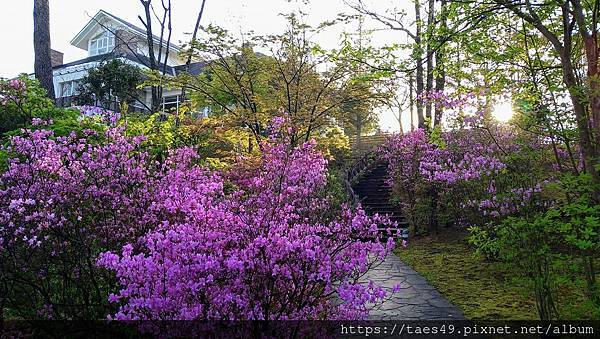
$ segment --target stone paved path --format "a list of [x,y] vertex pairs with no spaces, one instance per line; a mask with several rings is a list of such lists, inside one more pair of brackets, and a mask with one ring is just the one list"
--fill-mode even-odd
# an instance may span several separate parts
[[362,278],[366,281],[371,280],[378,285],[388,289],[391,294],[391,288],[400,282],[401,289],[385,302],[372,310],[370,316],[370,320],[433,320],[464,319],[462,311],[452,304],[435,290],[426,280],[426,279],[400,260],[395,254],[390,253],[383,263],[372,269]]
[[[437,320],[464,319],[463,313],[437,292],[424,278],[403,262],[394,254],[390,254],[383,263],[372,269],[362,278],[364,282],[372,281],[385,288],[390,292],[396,284],[400,283],[401,289],[382,304],[374,307],[370,313],[371,320]],[[363,206],[368,214],[388,215],[390,219],[398,223],[399,228],[406,228],[408,225],[398,206],[390,203],[391,189],[384,180],[389,175],[387,165],[383,162],[375,163],[368,173],[360,178],[359,182],[352,188],[360,199]]]

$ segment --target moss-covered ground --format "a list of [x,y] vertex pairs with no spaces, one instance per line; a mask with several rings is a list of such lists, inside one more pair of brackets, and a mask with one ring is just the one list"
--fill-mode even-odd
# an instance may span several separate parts
[[[421,274],[443,295],[458,307],[462,309],[466,317],[473,320],[503,320],[516,319],[520,320],[537,319],[535,301],[531,292],[527,289],[524,281],[518,278],[518,273],[506,265],[496,262],[489,262],[475,255],[474,250],[468,246],[465,232],[454,232],[440,236],[419,238],[411,241],[407,248],[398,248],[397,253],[403,261],[412,267]],[[565,289],[559,304],[559,311],[562,319],[584,319],[590,316],[582,305],[582,296]]]

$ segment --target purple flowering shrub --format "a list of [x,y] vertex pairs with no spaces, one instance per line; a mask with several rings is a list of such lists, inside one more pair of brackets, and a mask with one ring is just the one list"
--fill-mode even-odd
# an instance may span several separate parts
[[[539,122],[540,117],[523,106],[511,125],[498,124],[477,100],[476,96],[461,96],[432,92],[418,98],[444,110],[446,130],[419,130],[403,135],[392,135],[379,153],[389,166],[390,175],[387,180],[415,231],[437,231],[437,225],[445,223],[468,227],[469,234],[468,240],[478,254],[489,260],[501,261],[511,269],[512,279],[521,280],[535,301],[538,314],[541,320],[560,319],[573,316],[572,310],[576,309],[585,318],[597,318],[600,314],[600,289],[597,285],[595,263],[600,252],[600,208],[593,194],[595,188],[591,175],[584,170],[581,153],[573,146],[572,125],[566,124],[549,132],[531,127],[533,121]],[[580,305],[565,307],[565,291],[573,291],[587,300]]]
[[[552,149],[547,141],[536,135],[529,135],[509,126],[490,123],[479,112],[474,115],[463,117],[463,127],[441,132],[438,128],[428,132],[422,129],[403,135],[393,135],[381,149],[381,157],[389,164],[390,174],[387,180],[417,233],[424,232],[437,232],[439,225],[481,225],[510,215],[514,216],[550,207],[553,197],[540,197],[544,186],[555,180],[560,173],[575,170],[568,166],[567,152],[559,148]],[[456,100],[445,104],[453,108],[462,104]],[[556,166],[557,160],[564,164],[559,171]],[[442,97],[434,96],[436,100],[447,100]]]
[[0,79],[0,136],[5,133],[25,126],[35,117],[47,117],[53,109],[51,100],[46,98],[44,90],[40,87],[38,82],[23,76],[16,79],[6,80]]
[[487,182],[505,170],[506,165],[490,147],[482,147],[475,143],[468,142],[465,135],[458,137],[451,133],[445,133],[441,135],[428,135],[422,128],[408,134],[392,136],[382,150],[382,157],[388,163],[390,170],[388,182],[394,189],[417,232],[426,231],[436,231],[440,223],[441,212],[449,212],[448,219],[460,216],[451,212],[458,211],[461,198],[469,197],[476,187],[472,187],[474,182],[480,183]]
[[108,124],[115,126],[121,116],[119,112],[114,111],[100,107],[88,105],[84,105],[82,106],[75,106],[75,108],[81,112],[82,116],[88,118],[97,119],[102,122]]
[[[327,164],[313,142],[294,147],[274,137],[262,144],[260,157],[238,159],[227,172],[217,172],[198,165],[201,160],[192,148],[171,149],[165,158],[155,159],[144,146],[144,136],[126,137],[122,126],[103,131],[85,130],[61,136],[48,129],[22,130],[2,150],[7,156],[6,170],[0,175],[0,251],[0,302],[18,317],[29,319],[95,319],[109,316],[118,319],[282,319],[361,318],[369,311],[367,305],[386,297],[386,291],[372,283],[358,284],[358,278],[393,247],[392,241],[382,244],[377,239],[377,224],[392,225],[387,219],[367,216],[361,209],[335,208],[325,191]],[[37,128],[51,127],[49,121],[35,120]]]
[[0,105],[5,106],[11,103],[19,104],[24,98],[24,94],[26,93],[27,86],[24,80],[18,79],[11,79],[13,80],[3,81],[0,84]]
[[241,171],[226,173],[227,179],[198,169],[191,177],[188,171],[175,170],[167,185],[161,189],[156,208],[164,210],[168,216],[151,232],[141,238],[139,242],[125,245],[120,253],[104,252],[98,260],[98,265],[114,270],[122,287],[119,292],[110,296],[111,301],[120,303],[119,311],[110,318],[123,319],[350,319],[366,316],[368,302],[376,302],[386,296],[385,290],[373,284],[359,284],[358,280],[373,263],[382,259],[393,246],[393,242],[363,241],[358,239],[377,238],[377,223],[390,223],[378,217],[369,217],[361,210],[353,211],[345,206],[341,215],[330,216],[328,212],[331,208],[321,191],[325,184],[326,162],[311,142],[292,148],[283,143],[263,143],[260,159],[241,161]]
[[120,130],[109,129],[104,136],[88,129],[81,136],[74,132],[65,137],[56,137],[51,130],[24,130],[21,135],[12,137],[4,150],[8,155],[7,169],[0,177],[0,203],[3,207],[0,213],[0,277],[2,284],[3,303],[8,305],[22,317],[70,318],[74,317],[91,318],[102,316],[106,306],[105,297],[112,278],[100,273],[94,264],[100,250],[116,248],[126,240],[144,234],[150,224],[154,225],[155,221],[148,211],[153,201],[152,196],[155,179],[151,169],[154,165],[139,148],[140,138],[124,138]]
[[52,126],[46,126],[45,129],[53,129],[57,134],[64,135],[68,135],[71,131],[76,130],[80,131],[88,127],[79,124],[77,120],[80,114],[70,109],[64,109],[55,107],[52,101],[46,97],[45,90],[40,86],[38,81],[34,79],[30,79],[23,75],[16,79],[6,80],[0,80],[0,137],[19,134],[21,128],[31,128],[31,125],[36,125],[36,120],[53,121]]

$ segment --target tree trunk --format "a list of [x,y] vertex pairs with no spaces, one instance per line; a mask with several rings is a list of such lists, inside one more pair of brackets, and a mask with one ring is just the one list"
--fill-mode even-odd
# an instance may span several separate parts
[[[595,162],[595,157],[597,156],[596,147],[594,147],[593,135],[590,126],[584,103],[577,88],[578,86],[570,56],[565,55],[561,55],[563,77],[563,81],[568,89],[575,114],[577,122],[579,137],[579,142],[584,162],[585,171],[591,174],[595,188],[600,183],[600,175],[594,166]],[[600,192],[596,188],[593,194],[593,200],[600,203]]]
[[[145,22],[140,18],[145,27],[146,31],[146,36],[148,47],[148,55],[149,63],[148,67],[152,70],[159,70],[158,63],[155,56],[154,47],[153,30],[152,32],[151,0],[143,1],[145,0],[140,0],[140,1],[144,8]],[[151,93],[152,97],[151,106],[152,113],[156,112],[159,108],[161,103],[161,91],[158,86],[151,86]]]
[[416,68],[416,98],[417,96],[416,104],[417,108],[418,128],[425,128],[425,123],[423,111],[423,102],[421,97],[423,93],[424,89],[424,73],[423,60],[422,31],[421,10],[420,0],[415,0],[416,33],[415,44],[415,58],[417,63]]
[[596,136],[600,135],[600,75],[598,61],[600,50],[596,39],[592,36],[584,37],[584,45],[587,63],[587,74],[590,90],[590,106],[592,114],[592,126]]
[[398,122],[399,124],[400,134],[404,134],[404,130],[402,120],[402,111],[403,110],[399,109]]
[[[591,175],[594,189],[592,195],[593,202],[600,203],[600,176],[594,165],[598,154],[598,148],[594,136],[594,130],[598,131],[600,116],[600,92],[597,91],[600,84],[598,77],[598,59],[597,28],[594,20],[591,34],[586,26],[585,17],[582,5],[579,0],[566,1],[561,4],[563,20],[563,42],[547,27],[541,22],[539,18],[531,8],[528,9],[530,15],[524,14],[514,4],[504,0],[496,0],[497,3],[510,10],[518,16],[532,24],[553,46],[555,50],[560,56],[563,81],[568,90],[577,122],[577,126],[581,151],[584,162],[584,170]],[[575,26],[569,23],[573,21],[577,23],[578,32],[582,38],[588,65],[587,76],[590,87],[589,103],[592,113],[592,119],[587,116],[587,98],[582,98],[579,88],[581,84],[577,80],[572,60],[574,56],[572,40]]]
[[411,73],[409,80],[409,93],[410,99],[409,97],[410,107],[410,118],[411,132],[414,131],[414,106],[415,102],[414,95],[414,80]]
[[587,288],[590,300],[597,306],[600,302],[600,297],[598,294],[598,290],[596,280],[596,274],[594,266],[594,258],[593,254],[592,256],[587,255],[583,257],[584,262],[585,272],[585,276],[587,284]]
[[35,57],[34,64],[35,76],[46,91],[49,98],[55,101],[55,94],[53,80],[53,76],[51,60],[51,47],[49,21],[49,4],[48,0],[34,0],[34,9],[33,13],[34,21],[34,51]]
[[429,234],[437,234],[439,230],[438,223],[438,214],[437,216],[438,204],[439,195],[437,189],[437,188],[432,186],[430,193],[431,200],[430,203],[430,218],[429,222],[428,229]]
[[[440,65],[438,70],[438,74],[435,81],[435,88],[436,92],[444,92],[446,79],[445,78],[445,70],[442,64],[443,55],[441,49],[436,53],[436,65]],[[443,107],[440,105],[436,105],[435,110],[434,117],[433,126],[437,126],[440,125],[443,113]]]
[[[598,44],[598,12],[600,5],[597,0],[592,2],[594,5],[591,21],[586,20],[586,12],[580,0],[571,0],[573,18],[577,24],[578,28],[578,33],[581,37],[583,42],[583,48],[585,53],[587,64],[587,77],[589,89],[589,101],[591,112],[591,139],[596,148],[596,152],[598,152],[598,138],[600,138],[600,84],[599,61],[600,47]],[[563,7],[564,12],[568,12],[569,8],[568,4]],[[594,156],[599,155],[595,152]]]
[[[438,92],[444,92],[445,88],[446,79],[446,75],[444,61],[445,56],[444,43],[444,35],[437,37],[439,38],[439,44],[438,49],[435,54],[435,65],[437,69],[437,75],[435,81],[435,90]],[[440,11],[441,15],[441,21],[440,25],[445,36],[447,25],[447,18],[448,14],[447,7],[447,0],[441,0],[441,7]],[[440,105],[436,105],[435,109],[434,118],[434,126],[438,126],[441,122],[442,117],[443,113],[443,109]]]
[[[434,40],[433,36],[434,26],[434,18],[435,20],[434,11],[435,11],[434,0],[428,0],[428,19],[427,23],[426,48],[426,83],[425,92],[430,93],[433,89],[434,76],[433,51],[435,46],[433,46]],[[425,111],[426,109],[425,115],[430,125],[432,122],[432,102],[427,100]]]

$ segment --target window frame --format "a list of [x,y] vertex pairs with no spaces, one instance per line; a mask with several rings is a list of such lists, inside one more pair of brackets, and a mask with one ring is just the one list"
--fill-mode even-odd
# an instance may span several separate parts
[[113,51],[115,47],[115,36],[110,31],[106,30],[88,41],[88,48],[89,56],[93,56],[105,54],[109,53]]
[[70,80],[66,81],[60,82],[60,97],[69,97],[73,96],[77,94],[77,89],[79,84],[79,80]]

